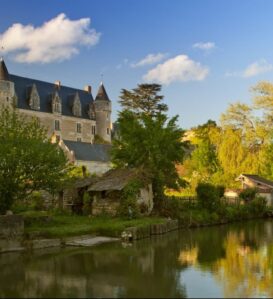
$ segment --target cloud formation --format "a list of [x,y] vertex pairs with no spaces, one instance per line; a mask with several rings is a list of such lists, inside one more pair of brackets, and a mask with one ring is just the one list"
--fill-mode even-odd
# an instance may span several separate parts
[[266,73],[272,70],[273,68],[273,66],[266,61],[267,60],[262,59],[262,60],[257,61],[251,64],[245,69],[243,73],[243,77],[247,77],[245,78],[251,77],[264,73]]
[[210,50],[214,48],[215,48],[215,43],[213,42],[197,42],[199,43],[195,43],[193,46],[193,48],[197,48],[203,50]]
[[205,79],[209,72],[209,70],[207,67],[203,66],[198,62],[193,61],[186,55],[179,55],[175,57],[168,60],[152,69],[146,74],[142,77],[146,81],[152,81],[157,82],[161,84],[169,84],[176,81],[186,82],[187,81],[200,81]]
[[247,78],[255,76],[272,71],[273,69],[273,65],[269,63],[264,59],[261,59],[261,60],[254,62],[248,66],[247,66],[245,70],[241,71],[227,72],[226,71],[225,76],[230,77],[240,77]]
[[131,66],[131,67],[135,68],[136,67],[140,67],[148,65],[151,65],[157,63],[161,61],[165,58],[167,54],[162,53],[159,53],[155,54],[149,54],[144,58],[143,59],[136,63],[132,63]]
[[68,59],[79,52],[79,46],[92,46],[98,43],[100,36],[95,30],[90,28],[91,18],[84,18],[77,20],[69,20],[63,12],[56,17],[46,22],[41,27],[35,27],[32,25],[23,25],[19,23],[14,24],[5,31],[4,33],[0,34],[0,42],[4,47],[4,53],[13,52],[15,53],[14,59],[18,62],[35,63],[48,63],[56,61],[60,61]]

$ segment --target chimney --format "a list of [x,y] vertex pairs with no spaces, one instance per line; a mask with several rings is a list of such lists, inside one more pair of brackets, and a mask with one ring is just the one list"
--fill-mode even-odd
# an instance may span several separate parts
[[86,85],[84,88],[84,92],[85,91],[90,94],[91,94],[92,89],[90,85]]
[[56,88],[59,89],[60,89],[61,85],[61,81],[58,80],[54,82]]

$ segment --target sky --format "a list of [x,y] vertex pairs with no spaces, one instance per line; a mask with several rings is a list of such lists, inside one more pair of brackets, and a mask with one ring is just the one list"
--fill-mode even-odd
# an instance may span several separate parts
[[0,46],[5,48],[1,52],[10,73],[18,75],[50,82],[60,80],[62,85],[81,88],[88,84],[92,86],[92,95],[96,95],[101,79],[112,102],[114,122],[120,109],[118,102],[121,88],[131,89],[142,83],[161,83],[165,102],[169,107],[169,117],[179,114],[179,126],[185,129],[204,123],[209,119],[219,122],[219,117],[227,108],[229,104],[239,101],[246,103],[251,103],[252,94],[249,89],[262,80],[273,81],[273,1],[261,0],[135,0],[46,0],[0,0]]

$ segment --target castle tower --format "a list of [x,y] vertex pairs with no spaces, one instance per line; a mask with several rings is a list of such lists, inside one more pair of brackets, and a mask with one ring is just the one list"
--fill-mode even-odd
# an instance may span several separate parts
[[96,114],[96,134],[106,141],[111,143],[111,103],[110,99],[109,99],[103,84],[101,81],[97,95],[94,102]]
[[14,105],[16,100],[15,97],[14,83],[10,81],[10,77],[4,61],[3,58],[0,58],[0,106],[12,106]]

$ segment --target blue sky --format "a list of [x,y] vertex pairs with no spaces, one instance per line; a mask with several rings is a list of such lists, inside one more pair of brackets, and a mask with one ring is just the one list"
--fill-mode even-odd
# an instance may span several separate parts
[[[249,88],[261,80],[273,81],[273,1],[259,0],[222,1],[196,0],[137,0],[101,0],[97,1],[75,0],[30,1],[1,0],[0,21],[0,41],[5,47],[4,57],[10,73],[52,82],[59,80],[65,85],[81,88],[87,84],[91,85],[95,96],[103,72],[103,80],[108,93],[113,102],[113,121],[119,108],[118,101],[121,88],[130,89],[143,82],[157,82],[163,84],[162,92],[169,107],[169,116],[179,114],[180,127],[187,128],[206,122],[209,118],[218,121],[220,114],[226,110],[228,104],[239,100],[248,103],[252,100]],[[66,34],[71,42],[65,40]]]

